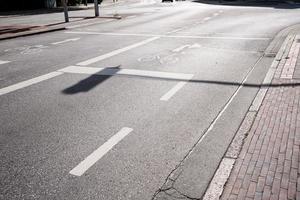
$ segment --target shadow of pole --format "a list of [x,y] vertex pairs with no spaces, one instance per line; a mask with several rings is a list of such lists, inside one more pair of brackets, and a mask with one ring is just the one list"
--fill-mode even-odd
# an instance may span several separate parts
[[[201,80],[197,79],[187,80],[172,78],[156,77],[137,75],[126,75],[118,74],[118,76],[125,76],[135,78],[148,79],[168,81],[175,81],[173,82],[185,81],[189,83],[206,84],[216,85],[229,86],[237,86],[237,87],[241,86],[251,88],[257,88],[280,87],[299,87],[300,85],[300,81],[296,80],[293,80],[293,82],[289,82],[265,84],[245,83],[229,81],[223,81],[205,80]],[[118,67],[106,68],[104,69],[94,74],[93,74],[87,78],[80,81],[74,85],[70,87],[63,90],[62,93],[69,95],[70,95],[82,92],[87,92],[108,79],[112,76],[117,75],[117,72],[120,71],[120,66],[116,66]]]
[[[87,92],[94,88],[98,85],[110,78],[110,77],[114,75],[120,70],[120,66],[118,66],[116,67],[110,68],[106,68],[97,72],[100,74],[94,74],[85,79],[84,79],[80,81],[74,85],[63,90],[62,93],[68,95],[70,95],[79,93],[83,92]],[[110,75],[102,75],[99,73],[108,74]]]

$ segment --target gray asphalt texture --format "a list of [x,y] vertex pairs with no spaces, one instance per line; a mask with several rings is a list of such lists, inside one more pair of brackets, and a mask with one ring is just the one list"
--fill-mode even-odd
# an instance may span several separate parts
[[[193,78],[168,101],[160,101],[161,97],[179,82],[178,80],[135,76],[106,76],[75,74],[65,74],[13,92],[0,96],[0,199],[138,199],[156,199],[201,198],[256,94],[274,58],[263,54],[278,32],[287,27],[300,22],[299,8],[288,4],[251,5],[220,5],[186,1],[188,2],[141,4],[127,5],[105,8],[103,12],[111,14],[117,11],[120,15],[133,17],[67,30],[79,33],[68,33],[61,31],[0,41],[0,60],[8,60],[10,63],[0,65],[0,88],[15,84],[139,42],[152,37],[151,35],[161,35],[157,40],[87,66],[90,67],[131,69],[194,74]],[[80,177],[69,174],[69,171],[120,130],[124,126],[134,130]],[[252,68],[254,68],[243,86],[226,109],[218,116]],[[50,43],[78,37],[79,40],[56,45]],[[219,117],[210,132],[198,143],[217,116]],[[171,188],[167,185],[173,173],[177,174]],[[184,45],[195,45],[178,52],[173,50]],[[106,35],[86,34],[81,32],[107,33]],[[276,44],[280,45],[284,37],[280,37]]]

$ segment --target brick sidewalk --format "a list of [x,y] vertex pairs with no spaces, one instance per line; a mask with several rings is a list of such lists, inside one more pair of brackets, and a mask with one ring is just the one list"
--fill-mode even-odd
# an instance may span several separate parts
[[298,37],[294,37],[293,42],[289,45],[285,54],[277,67],[271,86],[268,90],[247,137],[244,139],[244,144],[224,189],[221,199],[290,199],[300,199],[300,169],[299,165],[300,129],[300,76],[293,72],[300,71],[300,58],[299,54],[300,42]]

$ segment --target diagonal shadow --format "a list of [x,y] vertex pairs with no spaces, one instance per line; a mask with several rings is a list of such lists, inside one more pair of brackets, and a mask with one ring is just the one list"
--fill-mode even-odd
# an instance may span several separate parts
[[181,81],[185,81],[189,83],[194,83],[211,84],[215,85],[234,86],[240,86],[254,88],[259,88],[278,87],[296,87],[300,86],[300,81],[298,81],[291,83],[275,83],[267,84],[243,83],[239,82],[223,81],[204,80],[195,79],[187,80],[178,79],[172,78],[151,77],[147,76],[135,75],[125,75],[128,76],[134,76],[142,78],[153,79],[159,80],[176,81],[176,82]]
[[[245,83],[229,81],[224,81],[202,80],[197,79],[187,80],[173,78],[157,77],[146,76],[140,75],[124,75],[118,74],[118,76],[125,76],[134,78],[151,79],[155,80],[174,81],[174,82],[185,81],[189,83],[194,83],[207,84],[227,86],[235,86],[239,87],[240,86],[252,88],[257,88],[280,87],[299,87],[300,85],[300,81],[298,81],[287,83],[277,83],[265,84]],[[69,95],[70,95],[82,92],[87,92],[108,79],[112,76],[116,75],[119,70],[120,72],[120,66],[115,67],[107,68],[101,70],[96,74],[91,75],[87,78],[80,81],[74,85],[70,87],[63,90],[62,93]]]
[[120,70],[120,66],[115,67],[107,68],[101,70],[97,73],[110,74],[110,75],[93,74],[87,78],[84,79],[80,81],[74,85],[63,90],[62,93],[68,95],[76,94],[82,92],[87,92],[108,79],[115,74]]

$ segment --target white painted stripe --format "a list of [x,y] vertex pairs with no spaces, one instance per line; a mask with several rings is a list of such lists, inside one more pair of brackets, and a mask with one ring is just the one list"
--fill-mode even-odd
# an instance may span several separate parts
[[79,63],[76,65],[84,66],[100,61],[108,58],[119,54],[124,52],[138,47],[144,45],[160,38],[161,37],[153,37],[148,39],[147,39],[143,41],[136,43],[120,49],[116,50],[100,56],[95,57]]
[[181,89],[187,82],[183,81],[182,81],[178,83],[170,90],[164,95],[159,99],[162,101],[168,101],[171,97],[175,95],[175,93]]
[[186,48],[192,46],[190,45],[183,45],[179,47],[172,50],[174,52],[179,52]]
[[211,19],[211,17],[206,17],[201,21],[207,21]]
[[27,87],[40,82],[53,78],[62,74],[64,73],[62,72],[53,72],[40,76],[21,82],[18,83],[4,88],[0,89],[0,96],[17,90]]
[[124,127],[117,133],[113,136],[106,142],[87,157],[74,168],[69,172],[71,174],[76,176],[80,176],[82,175],[92,166],[99,160],[117,144],[131,132],[134,130],[132,128]]
[[247,80],[248,78],[251,74],[257,65],[261,60],[264,57],[260,57],[253,66],[247,73],[240,85],[230,98],[228,102],[226,103],[222,109],[218,114],[214,120],[212,122],[206,131],[200,138],[197,143],[197,144],[201,143],[204,139],[210,132],[214,127],[215,125],[232,102],[235,98],[239,92],[243,87],[243,85]]
[[220,14],[218,13],[214,13],[213,16],[218,16]]
[[122,33],[110,33],[94,32],[90,32],[72,31],[67,31],[64,33],[73,34],[82,34],[101,35],[120,36],[132,36],[151,37],[155,37],[174,38],[182,38],[201,39],[221,39],[240,40],[269,40],[272,38],[268,37],[239,37],[217,36],[210,36],[192,35],[162,35],[148,34]]
[[92,75],[92,74],[101,75],[106,75],[110,76],[117,75],[125,75],[138,76],[156,78],[174,79],[179,80],[190,80],[193,76],[193,74],[177,73],[166,72],[154,71],[141,70],[129,69],[108,68],[102,68],[86,67],[70,66],[59,70],[57,71],[65,73],[87,74]]
[[0,65],[3,64],[5,64],[10,62],[12,61],[6,61],[0,60]]
[[51,44],[55,45],[62,44],[67,42],[76,41],[80,39],[81,38],[69,38],[71,39],[67,39],[62,41],[51,43]]
[[137,17],[137,15],[133,15],[126,17],[126,19],[129,19]]
[[185,28],[180,28],[167,32],[167,34],[169,34],[173,33],[178,32],[184,29]]

